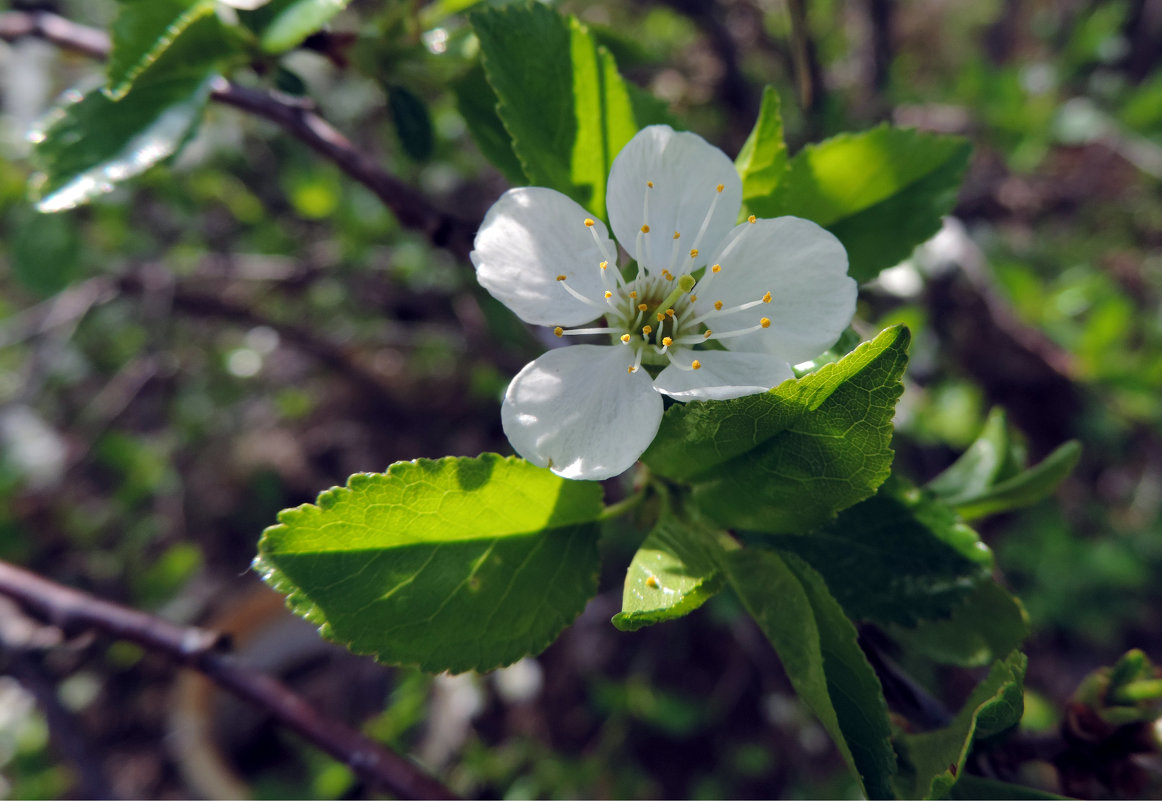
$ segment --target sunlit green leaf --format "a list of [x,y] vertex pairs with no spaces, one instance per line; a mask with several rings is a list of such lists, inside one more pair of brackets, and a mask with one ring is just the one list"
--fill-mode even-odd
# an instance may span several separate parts
[[665,415],[657,437],[642,459],[657,474],[692,485],[696,502],[708,516],[721,525],[772,533],[797,533],[811,530],[833,518],[835,513],[872,495],[889,474],[892,455],[890,445],[895,402],[899,397],[910,337],[906,328],[890,328],[838,361],[800,379],[788,381],[767,393],[719,402],[698,402],[672,406]]
[[902,735],[897,741],[900,758],[900,773],[896,786],[903,798],[945,799],[962,774],[974,740],[987,738],[1007,730],[1019,722],[1023,709],[1023,682],[1027,658],[1019,652],[1013,652],[1005,660],[996,662],[987,677],[978,685],[949,726],[936,731]]
[[1061,445],[1036,465],[1006,480],[996,484],[974,497],[962,499],[954,504],[957,511],[964,519],[970,520],[1033,504],[1049,496],[1056,488],[1073,470],[1081,456],[1081,447],[1079,442],[1072,440]]
[[742,180],[743,192],[743,206],[740,219],[752,214],[760,214],[763,199],[769,197],[774,193],[787,170],[787,151],[784,139],[779,97],[774,87],[768,86],[764,90],[761,107],[753,129],[736,158],[735,165]]
[[284,511],[262,537],[255,566],[269,584],[285,593],[293,610],[321,626],[323,635],[391,664],[414,664],[431,671],[490,670],[542,650],[574,619],[597,589],[597,518],[602,510],[600,484],[565,480],[519,459],[486,454],[478,458],[450,458],[394,464],[387,473],[353,475],[347,485],[321,494],[317,503]]
[[659,520],[637,551],[627,571],[623,593],[622,611],[613,618],[614,625],[623,630],[632,631],[647,625],[684,616],[697,608],[719,591],[723,584],[718,565],[721,554],[715,531],[695,521],[688,521],[667,512]]
[[875,277],[882,270],[907,258],[915,247],[939,231],[942,217],[952,210],[971,149],[968,143],[960,138],[884,126],[860,134],[843,134],[803,149],[789,161],[787,172],[774,195],[750,202],[754,213],[767,218],[787,214],[808,218],[827,228],[842,241],[848,252],[851,276],[862,282]]
[[258,35],[261,48],[268,53],[280,53],[294,48],[309,36],[319,30],[337,14],[345,8],[351,0],[272,0],[254,11],[240,12],[239,17]]
[[747,609],[776,650],[787,675],[800,698],[814,711],[848,763],[855,769],[869,798],[893,798],[891,778],[895,771],[895,756],[890,741],[890,729],[881,685],[858,644],[857,632],[818,574],[793,555],[781,556],[765,549],[745,548],[728,553],[724,561],[729,581]]
[[[112,99],[119,100],[128,92],[135,79],[155,61],[196,23],[216,14],[214,0],[121,0],[118,14],[112,26],[112,48],[107,70],[108,81],[107,90]],[[220,35],[220,29],[214,24],[214,32]]]

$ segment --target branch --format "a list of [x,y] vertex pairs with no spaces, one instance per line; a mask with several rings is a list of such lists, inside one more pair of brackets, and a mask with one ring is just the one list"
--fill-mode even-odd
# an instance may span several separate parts
[[[237,108],[274,123],[341,169],[350,177],[370,189],[396,216],[403,225],[426,235],[435,246],[446,249],[465,261],[471,251],[476,225],[439,210],[422,194],[386,171],[371,159],[356,149],[352,143],[314,110],[311,104],[286,98],[274,92],[240,86],[220,77],[215,83],[211,96],[214,101]],[[10,11],[0,14],[0,40],[11,41],[28,37],[42,38],[62,48],[100,59],[107,58],[111,47],[109,38],[104,32],[78,24],[51,13]]]
[[278,679],[248,667],[223,651],[223,638],[219,633],[194,627],[181,627],[145,613],[114,604],[55,583],[0,560],[0,594],[11,598],[29,613],[71,634],[89,630],[97,630],[163,654],[178,664],[199,671],[221,687],[250,702],[349,767],[359,778],[400,798],[455,798],[451,791],[408,760],[336,720],[322,716]]

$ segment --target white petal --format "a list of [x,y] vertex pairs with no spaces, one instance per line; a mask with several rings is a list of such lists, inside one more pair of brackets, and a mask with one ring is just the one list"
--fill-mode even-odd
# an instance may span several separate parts
[[662,371],[654,383],[655,389],[681,401],[700,400],[724,400],[764,392],[794,376],[791,365],[769,354],[721,351],[697,351],[690,358],[697,357],[701,364],[699,370],[683,370],[671,364]]
[[627,369],[633,362],[633,352],[627,346],[577,345],[551,350],[524,367],[509,385],[502,407],[502,424],[509,441],[521,456],[566,478],[596,480],[616,476],[631,467],[656,436],[663,410],[662,397],[653,391],[650,377],[643,368],[631,374]]
[[[647,269],[656,274],[670,265],[675,243],[672,235],[679,231],[677,272],[690,267],[689,251],[696,246],[702,254],[709,254],[734,225],[741,207],[741,181],[731,160],[720,150],[693,133],[675,132],[669,126],[656,125],[642,129],[621,151],[614,160],[609,177],[607,200],[610,220],[616,237],[630,256],[636,258],[636,241],[642,224],[650,225],[650,233],[642,237],[642,261]],[[700,241],[694,242],[717,195],[714,212]],[[702,255],[693,261],[693,268],[707,263]],[[643,216],[648,191],[648,220]],[[715,192],[719,183],[725,187],[722,193]]]
[[743,336],[722,341],[729,349],[769,353],[793,364],[815,357],[832,345],[849,324],[856,308],[857,284],[847,273],[847,254],[836,236],[810,221],[789,216],[741,224],[733,230],[711,261],[723,266],[704,293],[700,291],[697,311],[702,314],[712,301],[721,299],[727,308],[761,298],[769,290],[773,302],[706,322],[715,333],[755,326],[763,316],[770,319],[771,327]]
[[[471,258],[481,285],[522,319],[532,324],[571,326],[584,324],[601,316],[604,290],[599,264],[608,258],[616,268],[616,250],[603,223],[596,219],[594,228],[604,249],[599,248],[585,221],[593,217],[573,200],[554,190],[537,187],[510,189],[490,208],[476,236]],[[566,291],[556,277],[565,274],[570,287],[599,305],[595,306],[582,302]]]

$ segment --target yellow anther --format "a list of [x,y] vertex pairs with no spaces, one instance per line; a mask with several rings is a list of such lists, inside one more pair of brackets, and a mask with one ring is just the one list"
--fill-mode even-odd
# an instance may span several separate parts
[[664,347],[669,347],[673,342],[672,338],[667,336],[663,338],[662,343]]
[[755,215],[750,215],[748,218],[748,223],[753,224],[755,223],[757,219]]
[[604,270],[608,268],[608,262],[606,261],[602,261],[599,265],[600,269]]
[[648,224],[643,224],[640,229],[641,233],[646,234],[650,233],[650,228]]
[[712,331],[708,329],[704,334],[704,339],[708,339],[712,336]]
[[698,249],[690,249],[689,254],[690,258],[697,258],[697,257],[699,253]]
[[690,297],[689,302],[693,303],[697,301],[697,295],[692,294]]
[[653,329],[651,325],[645,325],[642,329],[642,333],[647,336],[652,333]]
[[656,317],[657,321],[662,322],[665,320],[665,315],[661,312],[657,312]]
[[553,329],[554,334],[558,337],[562,337],[564,332],[563,328],[558,326]]
[[691,366],[692,369],[696,370],[700,369],[702,365],[700,361],[695,359],[692,363]]
[[629,365],[627,369],[627,373],[632,374],[638,369],[633,365]]
[[647,181],[647,187],[652,188],[653,188],[654,185],[652,181]]
[[651,588],[659,588],[659,582],[655,575],[650,574],[646,581],[647,586]]
[[712,274],[713,273],[719,273],[721,270],[721,266],[720,264],[716,264],[711,267]]
[[590,218],[586,218],[584,221],[585,226],[588,227],[593,227],[595,224],[594,220]]
[[635,299],[637,298],[637,294],[636,290],[634,291],[630,291],[629,296],[630,298]]
[[676,240],[680,238],[680,233],[676,231],[675,231],[673,235],[673,239]]
[[763,317],[760,321],[760,326],[765,329],[770,327],[771,323],[770,318]]
[[724,191],[724,184],[719,183],[716,187],[716,192],[720,193]]
[[673,280],[673,276],[668,269],[662,269],[662,275],[665,279],[669,280]]
[[612,298],[613,293],[612,292],[607,290],[606,292],[605,290],[604,296],[607,300],[608,299]]
[[648,310],[648,304],[642,303],[637,306],[638,310],[643,312],[647,310]]
[[764,294],[762,301],[765,303],[770,303],[772,300],[772,296],[769,291]]
[[714,306],[715,310],[721,310],[723,307],[723,301],[719,300],[714,302]]
[[668,308],[665,312],[666,316],[670,317],[674,317],[675,312],[673,308]]
[[556,280],[561,281],[565,281],[567,277],[565,274],[559,274],[556,278]]
[[630,342],[631,338],[630,334],[626,333],[628,334],[623,334],[620,338],[621,342],[627,344]]

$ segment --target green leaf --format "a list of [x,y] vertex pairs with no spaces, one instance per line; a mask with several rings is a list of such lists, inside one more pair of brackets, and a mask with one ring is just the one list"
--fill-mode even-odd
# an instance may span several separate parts
[[272,0],[256,10],[239,12],[239,18],[259,37],[259,45],[264,52],[273,54],[287,51],[297,46],[309,36],[324,27],[332,18],[346,7],[351,0]]
[[495,167],[514,185],[524,184],[527,179],[519,159],[513,149],[512,142],[497,112],[498,100],[484,73],[483,67],[477,66],[470,70],[451,85],[456,98],[458,109],[473,139],[486,159]]
[[875,496],[841,512],[836,520],[811,533],[762,537],[763,542],[779,549],[797,554],[819,571],[846,612],[853,619],[910,625],[918,620],[947,617],[988,576],[993,564],[991,553],[973,530],[962,524],[948,508],[925,493],[889,479]]
[[1037,789],[973,775],[966,775],[959,778],[951,792],[950,798],[983,801],[1064,801],[1068,798]]
[[120,101],[115,102],[98,88],[84,94],[72,89],[32,135],[34,145],[31,160],[35,170],[29,184],[30,194],[41,212],[54,212],[73,208],[113,189],[116,184],[133,177],[174,154],[186,140],[199,122],[210,93],[211,77],[140,82]]
[[43,296],[52,295],[68,286],[81,272],[82,239],[77,220],[58,215],[39,214],[25,206],[13,210],[15,224],[11,227],[8,261],[12,275],[24,286]]
[[401,145],[409,157],[416,161],[423,162],[430,158],[434,147],[434,139],[431,119],[426,104],[415,93],[401,86],[390,86],[388,90],[388,104]]
[[1013,652],[1005,660],[996,662],[985,679],[977,686],[951,724],[943,729],[916,734],[904,734],[897,740],[901,769],[897,786],[902,797],[934,799],[946,798],[962,773],[974,741],[994,736],[1017,724],[1023,712],[1023,681],[1027,660],[1021,652]]
[[891,626],[887,631],[908,650],[941,663],[967,667],[980,667],[991,663],[1018,648],[1029,634],[1029,619],[1020,601],[991,579],[979,583],[963,601],[952,609],[949,618],[938,620],[925,620],[910,628]]
[[891,778],[895,770],[895,756],[891,746],[887,709],[879,681],[859,646],[855,629],[828,591],[824,582],[808,565],[792,555],[781,556],[765,549],[747,548],[726,553],[724,563],[730,583],[766,637],[771,641],[796,692],[818,717],[850,766],[856,771],[869,798],[893,798]]
[[998,481],[1016,474],[1023,467],[1022,456],[1015,453],[1015,447],[1010,437],[1004,410],[998,407],[991,410],[985,425],[977,438],[954,463],[926,485],[928,489],[952,505],[976,497],[985,492]]
[[962,499],[954,505],[957,511],[966,521],[1033,504],[1050,495],[1075,467],[1081,455],[1081,447],[1079,442],[1072,440],[1060,446],[1035,466],[993,486],[974,497]]
[[718,565],[722,550],[716,541],[718,533],[694,520],[684,520],[666,511],[637,551],[627,571],[624,587],[622,611],[612,618],[613,625],[624,631],[632,631],[651,624],[684,616],[695,610],[720,590],[723,582]]
[[816,373],[787,381],[767,393],[719,402],[695,402],[671,407],[665,414],[657,437],[642,459],[658,475],[689,483],[702,511],[720,525],[770,533],[804,533],[829,521],[837,512],[871,496],[889,475],[893,453],[890,447],[895,402],[899,396],[910,336],[906,328],[893,327]]
[[750,206],[758,216],[773,217],[788,214],[811,219],[834,233],[848,250],[851,276],[862,282],[875,277],[882,270],[907,258],[915,247],[939,231],[942,217],[951,211],[972,149],[962,138],[883,126],[862,133],[841,135],[807,147],[793,157],[775,195],[753,201]]
[[768,198],[774,193],[787,171],[787,153],[780,110],[779,94],[771,85],[764,89],[759,115],[751,132],[736,159],[735,166],[742,180],[743,192],[743,205],[739,219],[758,213],[763,199]]
[[643,103],[634,103],[612,57],[575,18],[565,18],[544,4],[531,2],[475,12],[469,17],[479,40],[485,74],[498,99],[497,112],[509,136],[528,183],[553,188],[567,194],[595,215],[605,217],[606,180],[614,157],[646,121],[634,116],[647,110]]
[[[121,0],[119,12],[112,26],[112,48],[107,69],[107,91],[112,100],[119,100],[125,96],[135,80],[198,22],[209,23],[217,28],[214,0]],[[209,56],[214,55],[212,47]]]
[[320,494],[317,504],[282,511],[278,524],[264,531],[254,566],[271,586],[287,594],[290,608],[320,626],[322,635],[390,664],[415,664],[428,671],[490,670],[542,650],[580,613],[597,588],[597,519],[602,510],[600,484],[565,480],[519,459],[486,454],[478,458],[449,458],[395,464],[384,474],[356,474],[346,486]]

